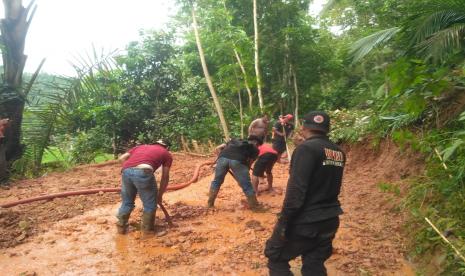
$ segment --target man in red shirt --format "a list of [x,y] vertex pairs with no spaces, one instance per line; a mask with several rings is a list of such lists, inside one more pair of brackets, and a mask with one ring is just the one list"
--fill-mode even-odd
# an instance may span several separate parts
[[271,147],[270,145],[261,143],[258,146],[259,156],[256,162],[255,162],[252,174],[252,185],[256,193],[258,194],[259,179],[264,177],[266,171],[266,175],[268,186],[267,191],[272,189],[273,180],[272,169],[278,158],[278,152]]
[[[157,202],[161,202],[163,194],[166,190],[169,179],[169,172],[173,161],[172,156],[169,152],[169,142],[160,139],[154,145],[140,145],[133,148],[119,157],[119,160],[123,162],[122,169],[122,186],[121,191],[122,203],[117,216],[118,219],[117,226],[118,233],[125,234],[128,228],[128,221],[131,213],[135,206],[134,201],[138,192],[143,205],[143,212],[141,224],[141,230],[144,232],[149,232],[154,230],[155,213],[157,206]],[[159,192],[157,188],[154,172],[162,165],[162,173]]]

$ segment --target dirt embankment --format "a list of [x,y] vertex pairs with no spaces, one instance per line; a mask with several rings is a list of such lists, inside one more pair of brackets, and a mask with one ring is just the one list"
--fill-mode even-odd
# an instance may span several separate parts
[[[8,222],[7,228],[2,222],[0,231],[5,239],[16,239],[18,234],[24,233],[19,223],[24,220],[33,222],[33,232],[28,232],[21,245],[11,247],[14,243],[3,242],[4,254],[0,255],[0,270],[9,275],[27,271],[47,275],[67,274],[138,275],[267,275],[266,258],[262,255],[264,244],[271,232],[282,203],[288,175],[288,164],[279,164],[274,168],[275,188],[273,192],[260,195],[259,200],[270,208],[268,212],[258,214],[250,212],[244,205],[242,191],[229,175],[222,187],[214,210],[208,210],[205,206],[211,175],[186,189],[166,194],[166,206],[173,216],[176,227],[169,229],[159,213],[157,221],[158,234],[144,239],[137,230],[140,206],[131,217],[130,234],[123,236],[116,235],[114,227],[114,217],[119,201],[118,195],[98,195],[56,200],[42,204],[36,203],[2,211],[0,217]],[[341,226],[334,243],[334,254],[327,263],[329,275],[415,275],[404,260],[405,241],[402,235],[402,227],[405,217],[398,203],[404,190],[406,178],[422,173],[421,159],[412,154],[403,153],[391,143],[383,142],[377,151],[366,145],[358,145],[347,148],[348,158],[341,197],[341,201],[345,214],[341,216]],[[41,181],[39,191],[55,192],[79,179],[79,183],[94,183],[101,181],[101,186],[119,185],[118,167],[97,170],[87,169],[52,175],[34,181]],[[195,165],[205,160],[186,156],[175,156],[173,178],[189,178]],[[23,198],[38,194],[22,181],[7,191],[0,191],[0,202],[9,201],[14,196]],[[399,186],[400,195],[382,190],[395,185]],[[291,263],[293,271],[299,271],[300,260]],[[78,188],[91,188],[95,184],[89,184]],[[21,219],[11,219],[18,213]],[[7,201],[4,193],[11,193]]]
[[383,141],[375,150],[369,142],[345,147],[348,157],[348,163],[345,170],[344,182],[340,200],[345,213],[341,218],[341,226],[335,242],[336,253],[332,259],[337,269],[349,274],[358,274],[367,272],[373,275],[411,275],[415,275],[405,264],[404,256],[406,252],[406,241],[403,235],[403,227],[409,211],[402,208],[400,203],[408,188],[408,178],[422,174],[424,170],[424,164],[421,156],[409,151],[403,151],[390,141]]

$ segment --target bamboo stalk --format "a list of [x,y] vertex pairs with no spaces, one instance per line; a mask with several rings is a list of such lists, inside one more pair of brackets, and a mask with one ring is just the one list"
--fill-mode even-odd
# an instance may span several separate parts
[[[448,171],[448,167],[445,163],[442,157],[437,149],[438,148],[434,148],[434,150],[442,164],[446,171],[447,169]],[[452,178],[452,176],[453,175],[449,174],[449,178]]]
[[436,147],[435,149],[434,147],[434,150],[441,162],[443,166],[447,171],[448,169],[448,168],[439,152]]
[[425,218],[425,219],[430,225],[439,235],[446,243],[450,245],[459,257],[465,262],[465,258],[455,246],[445,237],[431,221],[426,217]]

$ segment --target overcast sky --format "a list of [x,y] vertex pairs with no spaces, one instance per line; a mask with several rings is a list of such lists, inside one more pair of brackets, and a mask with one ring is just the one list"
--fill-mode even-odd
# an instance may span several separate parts
[[[70,75],[74,73],[68,61],[73,61],[75,56],[91,52],[93,43],[97,49],[103,49],[108,52],[117,49],[123,49],[128,42],[138,39],[139,29],[161,28],[168,22],[169,18],[175,11],[173,0],[35,0],[38,8],[30,28],[26,42],[25,52],[28,57],[26,72],[34,72],[43,57],[48,58],[43,68],[44,72]],[[313,14],[317,14],[325,0],[315,0],[311,8]],[[0,12],[3,18],[3,5],[1,5]],[[30,0],[23,0],[24,5],[28,4]]]

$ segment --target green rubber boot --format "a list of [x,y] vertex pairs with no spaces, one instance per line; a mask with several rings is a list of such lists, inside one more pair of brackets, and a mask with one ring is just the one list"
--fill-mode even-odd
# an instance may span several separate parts
[[250,209],[254,212],[263,212],[267,211],[267,207],[266,209],[262,204],[259,203],[255,194],[254,195],[248,196],[247,197],[247,201]]
[[155,228],[154,221],[155,223],[155,212],[143,212],[142,216],[141,225],[141,231],[145,233],[153,232]]
[[219,190],[212,189],[211,188],[209,192],[208,203],[208,208],[212,208],[214,207],[214,203],[219,192]]
[[120,234],[126,234],[128,230],[128,226],[129,226],[128,222],[130,215],[131,214],[126,214],[124,215],[117,215],[117,218],[118,220],[116,224],[117,228],[117,233]]

